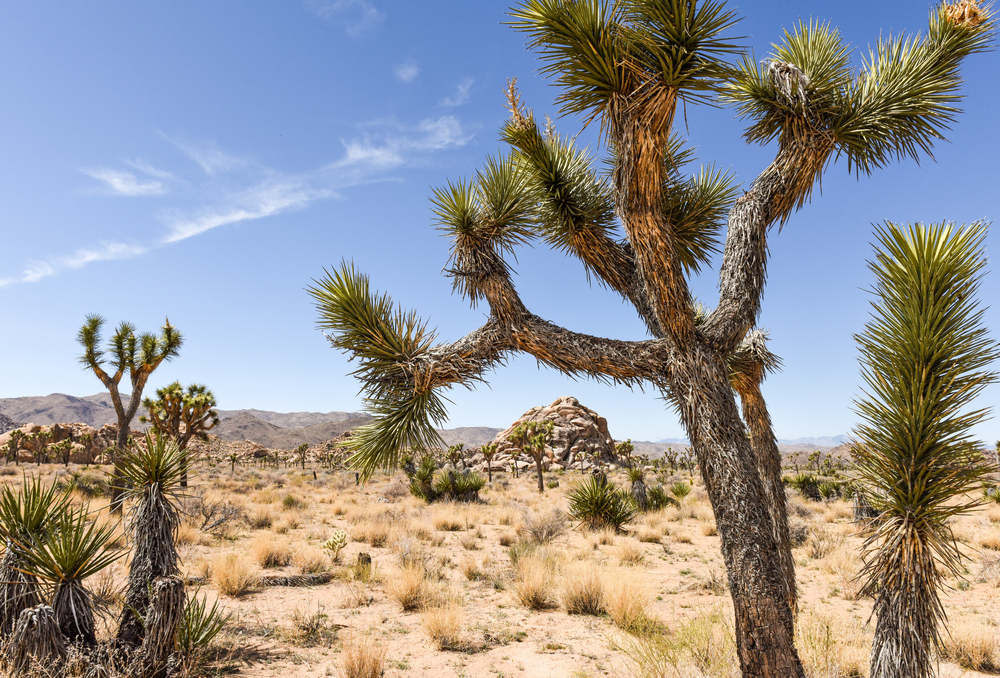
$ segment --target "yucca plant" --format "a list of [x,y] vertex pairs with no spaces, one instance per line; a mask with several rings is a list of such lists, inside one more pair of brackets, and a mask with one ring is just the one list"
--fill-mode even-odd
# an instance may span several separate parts
[[620,532],[622,527],[635,518],[637,511],[631,496],[608,481],[604,474],[597,474],[580,483],[567,494],[570,515],[587,528],[593,530],[612,529]]
[[683,481],[675,481],[669,487],[669,493],[677,500],[678,504],[686,498],[690,494],[692,487],[690,484]]
[[50,528],[44,531],[41,537],[24,544],[24,559],[23,572],[44,582],[51,587],[50,603],[64,637],[71,642],[80,641],[87,645],[95,645],[94,624],[94,608],[91,594],[84,585],[84,581],[123,556],[124,552],[115,550],[111,545],[116,527],[113,523],[101,525],[90,519],[88,507],[66,508],[50,521]]
[[433,502],[437,497],[437,493],[434,486],[434,474],[437,467],[433,458],[429,455],[424,455],[420,460],[419,464],[412,475],[409,488],[411,493],[415,496],[423,499],[428,502]]
[[0,490],[0,534],[5,539],[6,547],[3,557],[0,561],[0,634],[7,638],[13,631],[19,615],[22,610],[36,606],[42,602],[36,577],[24,571],[26,553],[34,541],[44,539],[55,519],[66,511],[69,501],[67,494],[58,490],[55,485],[44,485],[38,477],[30,478],[24,475],[21,487],[16,491],[9,485]]
[[675,506],[679,507],[679,502],[668,494],[667,490],[660,483],[647,487],[647,495],[648,507],[650,511],[656,511],[669,506]]
[[120,460],[117,471],[129,487],[124,497],[131,503],[125,526],[133,546],[133,550],[124,603],[117,636],[119,640],[129,645],[138,646],[144,637],[142,621],[149,603],[149,584],[160,577],[175,575],[179,572],[175,538],[180,519],[177,492],[186,468],[185,457],[174,441],[158,432],[147,432],[142,445],[133,444],[128,454]]
[[187,666],[197,663],[200,656],[232,617],[232,613],[220,608],[217,599],[209,608],[206,596],[199,597],[196,590],[186,604],[177,639],[177,646],[180,654]]
[[982,323],[983,312],[975,299],[986,260],[982,252],[988,224],[980,222],[961,229],[950,223],[901,227],[891,223],[877,229],[876,257],[869,265],[875,276],[872,318],[857,338],[866,390],[856,406],[863,423],[856,428],[856,469],[863,494],[880,516],[870,526],[864,545],[863,594],[875,597],[873,613],[877,620],[871,658],[871,678],[921,678],[933,676],[932,655],[940,643],[940,627],[946,617],[938,592],[947,573],[960,577],[963,557],[948,521],[977,505],[967,494],[981,485],[984,469],[977,443],[970,438],[969,429],[987,417],[987,409],[969,409],[974,398],[996,377],[987,368],[1000,354]]

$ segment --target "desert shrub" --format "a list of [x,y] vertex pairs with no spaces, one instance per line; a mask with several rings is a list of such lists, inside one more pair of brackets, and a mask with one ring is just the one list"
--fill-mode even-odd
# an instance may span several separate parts
[[274,568],[287,566],[292,560],[292,552],[287,541],[272,538],[262,534],[254,540],[250,547],[250,552],[261,568]]
[[648,594],[636,580],[623,576],[619,573],[611,572],[605,576],[603,586],[603,603],[604,609],[613,623],[624,631],[635,634],[645,634],[658,629],[661,625],[647,613],[648,599]]
[[671,506],[679,506],[678,501],[668,494],[667,490],[660,484],[655,484],[647,488],[648,511],[656,511]]
[[814,501],[820,501],[822,497],[819,490],[819,482],[816,476],[810,473],[799,473],[787,480],[788,484],[796,490],[804,498]]
[[516,574],[513,585],[515,596],[521,604],[533,610],[547,609],[555,606],[555,599],[552,588],[552,572],[545,562],[533,554],[519,559],[516,568]]
[[820,529],[812,533],[809,542],[809,556],[813,559],[820,559],[824,558],[840,545],[841,541],[835,534],[825,529]]
[[431,585],[426,576],[426,569],[421,565],[413,564],[402,567],[399,572],[389,578],[386,584],[386,593],[400,604],[403,611],[410,611],[419,610],[429,605],[433,597]]
[[579,564],[562,577],[561,601],[568,614],[590,615],[597,616],[603,614],[603,582],[600,570],[595,563]]
[[996,673],[1000,668],[1000,662],[997,653],[997,628],[967,622],[953,624],[949,634],[944,635],[940,650],[941,658],[952,662],[967,670],[989,673]]
[[456,473],[452,470],[440,475],[434,483],[433,487],[434,493],[433,498],[423,497],[426,501],[433,501],[437,499],[446,499],[454,501],[467,502],[479,501],[478,493],[485,486],[486,481],[479,473],[466,471],[462,473]]
[[808,524],[800,520],[789,520],[789,540],[792,547],[799,547],[805,544],[809,538],[810,532]]
[[637,512],[630,495],[608,482],[605,476],[597,475],[585,480],[568,493],[567,497],[569,501],[571,515],[588,529],[597,530],[610,528],[618,531],[635,517]]
[[796,645],[807,676],[858,678],[867,675],[870,661],[871,632],[859,621],[834,620],[829,614],[809,612],[800,614],[796,624]]
[[386,644],[377,642],[369,637],[361,637],[352,639],[344,644],[341,654],[341,667],[344,678],[381,678],[385,672],[385,664]]
[[232,597],[239,597],[253,590],[259,582],[259,567],[247,555],[235,553],[229,553],[216,558],[212,564],[212,579],[213,583],[220,594]]
[[323,543],[322,548],[327,552],[332,562],[337,562],[342,549],[345,548],[348,540],[347,533],[343,530],[335,530],[330,538]]
[[460,606],[454,603],[440,607],[432,608],[423,613],[422,625],[437,649],[447,651],[466,651],[471,649],[471,642],[463,636],[462,629],[463,614]]
[[304,574],[315,574],[329,571],[331,565],[330,560],[323,550],[310,546],[305,546],[296,550],[292,558],[293,564]]
[[306,504],[304,501],[291,494],[286,494],[281,502],[283,509],[303,509]]
[[267,529],[271,528],[274,522],[274,512],[270,506],[265,505],[263,506],[256,506],[250,509],[246,514],[246,521],[249,527],[253,529]]
[[986,503],[1000,504],[1000,486],[990,486],[988,485],[983,487],[982,492],[983,501]]
[[618,563],[622,566],[637,566],[642,564],[645,560],[645,553],[639,545],[631,541],[623,541],[619,546],[617,551]]
[[561,510],[554,509],[545,513],[532,514],[524,513],[521,534],[528,540],[538,545],[544,545],[550,543],[565,532],[567,528],[567,520]]
[[432,456],[426,455],[421,458],[418,466],[414,467],[411,473],[407,468],[406,473],[410,480],[409,490],[415,496],[428,502],[432,502],[437,499],[437,494],[434,488],[434,476],[437,466]]

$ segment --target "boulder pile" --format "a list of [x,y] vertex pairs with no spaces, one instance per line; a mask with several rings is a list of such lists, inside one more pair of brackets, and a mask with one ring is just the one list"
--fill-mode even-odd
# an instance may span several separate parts
[[117,434],[117,424],[107,424],[98,429],[82,423],[73,423],[42,425],[30,423],[0,434],[0,448],[6,447],[15,431],[20,431],[24,436],[19,444],[18,461],[28,463],[35,462],[36,445],[33,439],[40,434],[46,434],[48,447],[68,439],[72,442],[70,450],[70,462],[78,464],[102,463],[104,453],[110,448],[114,447]]
[[[552,420],[554,426],[553,433],[544,451],[543,466],[546,470],[574,469],[586,471],[597,459],[608,462],[616,461],[614,441],[609,432],[607,420],[583,405],[576,398],[565,396],[559,398],[549,405],[531,408],[507,429],[498,434],[494,441],[497,445],[497,452],[491,464],[494,470],[508,470],[512,461],[520,468],[527,468],[532,461],[510,438],[517,425],[524,422]],[[485,469],[485,462],[480,454],[473,460]]]

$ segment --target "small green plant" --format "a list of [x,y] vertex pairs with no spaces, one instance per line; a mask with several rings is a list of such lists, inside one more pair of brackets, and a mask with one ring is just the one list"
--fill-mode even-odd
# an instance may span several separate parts
[[602,473],[591,477],[578,485],[567,494],[571,516],[589,529],[594,530],[612,529],[618,531],[636,516],[636,508],[631,497],[608,481]]
[[323,543],[322,547],[329,555],[332,561],[336,562],[342,549],[347,545],[347,533],[343,530],[336,530],[330,538]]
[[667,493],[669,492],[664,488],[662,484],[655,484],[647,488],[648,511],[656,511],[669,506],[679,506],[679,502]]
[[177,646],[185,664],[189,669],[198,664],[205,651],[214,638],[218,635],[231,618],[232,614],[221,609],[217,599],[210,608],[205,596],[198,597],[198,590],[188,600],[178,632]]
[[510,435],[510,440],[521,448],[523,452],[529,455],[534,459],[536,467],[538,488],[539,493],[544,492],[543,473],[543,459],[546,445],[554,430],[554,422],[550,420],[523,422],[516,426]]
[[481,446],[480,450],[486,463],[486,467],[488,476],[488,482],[492,484],[492,461],[496,454],[497,450],[497,443],[488,443]]
[[431,455],[424,455],[420,460],[419,464],[415,469],[412,475],[409,488],[412,494],[428,502],[432,502],[437,498],[437,494],[434,488],[434,474],[437,468],[436,463]]
[[473,472],[456,473],[451,470],[438,477],[433,486],[434,499],[444,498],[455,501],[468,502],[478,501],[478,492],[485,486],[486,481],[480,474]]
[[819,481],[816,476],[811,473],[802,472],[795,475],[788,480],[788,484],[798,492],[804,498],[815,501],[819,501],[822,496],[819,490]]
[[678,504],[686,498],[690,493],[692,489],[691,485],[683,481],[678,481],[671,484],[669,488],[670,494],[674,497]]

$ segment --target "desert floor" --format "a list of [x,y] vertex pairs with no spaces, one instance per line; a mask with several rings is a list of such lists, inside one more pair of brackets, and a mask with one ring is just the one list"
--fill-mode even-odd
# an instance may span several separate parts
[[[642,515],[623,534],[586,532],[554,512],[567,510],[566,491],[584,477],[577,473],[552,474],[558,485],[539,495],[533,475],[496,474],[477,504],[426,503],[409,495],[403,475],[379,476],[357,487],[353,473],[325,470],[235,468],[223,464],[197,469],[183,503],[187,512],[179,533],[183,575],[206,597],[233,615],[217,642],[207,675],[233,672],[245,677],[361,676],[350,665],[382,660],[386,676],[738,676],[732,629],[732,613],[712,511],[698,482],[680,506]],[[794,550],[800,596],[797,645],[809,676],[865,676],[873,626],[870,601],[857,598],[861,544],[848,502],[814,503],[789,494],[791,523],[805,541]],[[958,665],[996,671],[1000,661],[1000,506],[995,505],[954,521],[953,528],[968,555],[965,577],[948,577],[944,603],[949,619],[942,676],[987,675]],[[121,560],[89,584],[106,596],[124,581],[127,563]],[[317,575],[329,582],[310,586],[263,585],[260,577]],[[38,470],[66,482],[74,471],[84,487],[99,471],[45,466]],[[349,539],[334,563],[320,546],[340,529]],[[108,501],[76,490],[74,499],[100,509]],[[7,466],[3,481],[18,482],[21,470]],[[372,569],[357,566],[360,552],[371,555]],[[597,614],[569,614],[567,607],[588,607]]]

